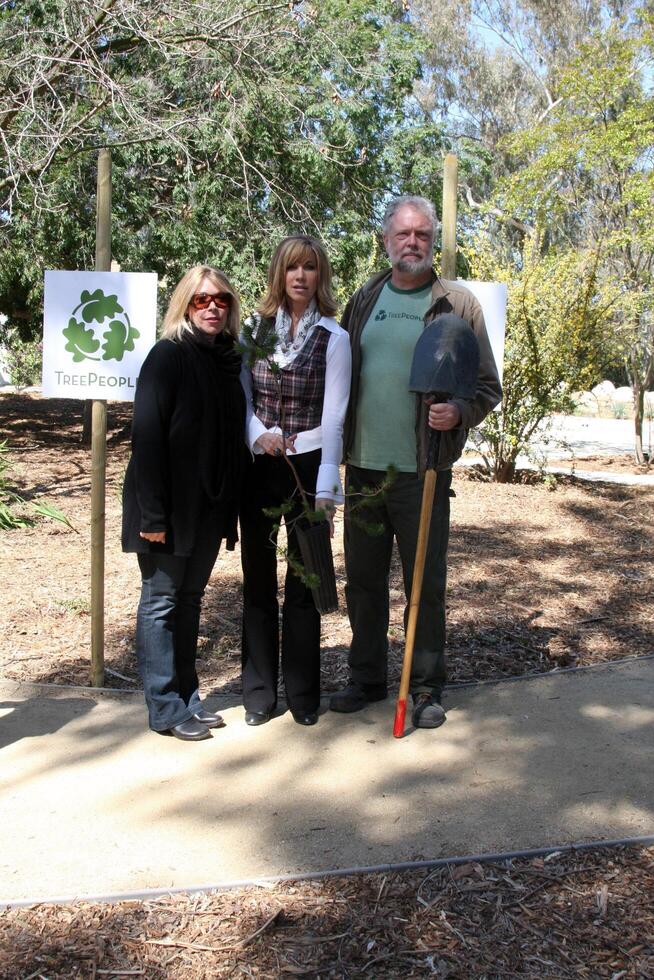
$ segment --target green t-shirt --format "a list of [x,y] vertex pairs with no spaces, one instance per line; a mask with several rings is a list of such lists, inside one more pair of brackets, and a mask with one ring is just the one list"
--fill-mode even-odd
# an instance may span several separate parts
[[399,472],[416,472],[415,408],[416,396],[408,390],[414,347],[424,327],[423,317],[431,304],[431,284],[412,290],[400,290],[388,282],[383,288],[363,330],[361,340],[361,368],[354,439],[348,462],[359,467],[384,471],[391,463]]

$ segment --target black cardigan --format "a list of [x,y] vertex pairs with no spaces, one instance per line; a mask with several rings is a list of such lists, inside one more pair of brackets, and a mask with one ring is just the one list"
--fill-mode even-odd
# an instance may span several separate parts
[[[223,421],[238,427],[238,436],[244,452],[245,400],[238,376],[226,376],[220,372],[211,346],[185,339],[180,341],[161,340],[151,349],[142,366],[135,395],[132,434],[132,454],[124,480],[122,545],[123,551],[143,553],[156,552],[187,556],[192,553],[198,533],[202,533],[201,521],[210,503],[201,478],[207,463],[202,454],[217,452],[216,446],[202,445],[202,420],[206,405],[206,392],[215,393],[208,409],[218,412],[225,403],[218,396],[218,386],[227,384],[234,387],[231,393],[232,418]],[[237,497],[219,506],[222,517],[222,537],[227,538],[227,549],[232,550],[237,539]],[[140,537],[139,531],[150,532],[166,531],[166,544],[150,542]],[[203,373],[202,385],[198,385],[198,370]],[[222,347],[232,343],[225,338]]]

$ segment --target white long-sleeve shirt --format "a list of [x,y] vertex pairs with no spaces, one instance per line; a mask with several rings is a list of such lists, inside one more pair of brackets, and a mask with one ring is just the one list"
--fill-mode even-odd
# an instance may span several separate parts
[[[349,398],[351,378],[351,357],[349,337],[333,318],[322,316],[316,325],[324,326],[330,333],[326,352],[324,397],[320,426],[298,433],[293,447],[298,454],[321,449],[321,460],[317,480],[316,497],[330,498],[336,503],[343,503],[343,492],[339,470],[342,453],[343,425]],[[252,373],[244,363],[241,378],[247,401],[246,418],[246,437],[250,450],[256,455],[265,451],[255,443],[266,432],[281,434],[279,426],[267,428],[255,414],[253,404]],[[293,453],[289,448],[286,453],[292,457]]]

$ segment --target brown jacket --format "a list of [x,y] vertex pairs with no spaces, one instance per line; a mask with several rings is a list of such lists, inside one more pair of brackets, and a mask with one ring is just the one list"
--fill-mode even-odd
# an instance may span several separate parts
[[[480,364],[476,394],[473,399],[452,399],[462,413],[459,427],[441,433],[437,470],[449,469],[462,453],[470,428],[477,426],[501,400],[502,391],[480,304],[474,296],[461,283],[439,279],[433,272],[432,303],[424,318],[426,324],[439,314],[452,313],[467,321],[476,335],[480,349]],[[349,333],[352,351],[352,383],[344,430],[344,459],[347,460],[353,444],[361,367],[361,335],[382,289],[391,277],[392,269],[387,269],[373,277],[352,295],[345,309],[341,322],[342,327]],[[424,410],[418,412],[417,432],[422,437],[426,422]],[[419,398],[419,408],[423,401]]]

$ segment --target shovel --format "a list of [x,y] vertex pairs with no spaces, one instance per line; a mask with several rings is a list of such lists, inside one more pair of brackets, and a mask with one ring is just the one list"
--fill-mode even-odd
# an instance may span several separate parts
[[[409,390],[429,397],[430,402],[447,402],[451,397],[472,398],[476,392],[480,354],[476,336],[466,321],[452,314],[441,314],[426,326],[415,346],[410,377]],[[437,466],[441,432],[430,428],[429,435],[423,493],[406,633],[404,659],[394,721],[393,736],[398,739],[404,735],[407,702],[427,549],[433,506],[437,483]]]

